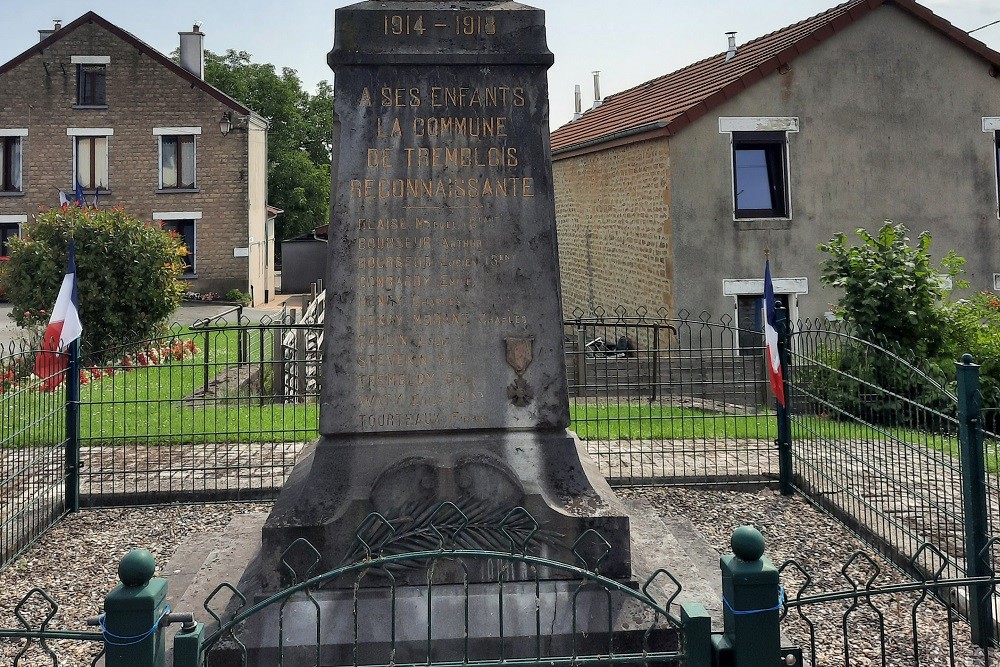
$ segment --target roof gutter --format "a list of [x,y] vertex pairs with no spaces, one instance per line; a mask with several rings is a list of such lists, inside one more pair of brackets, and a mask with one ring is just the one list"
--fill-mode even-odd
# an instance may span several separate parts
[[[553,152],[553,159],[562,159],[599,150],[595,147],[610,143],[621,145],[659,136],[669,136],[669,122],[661,120],[620,131],[592,140],[558,149]],[[640,139],[635,137],[647,134],[651,136]]]

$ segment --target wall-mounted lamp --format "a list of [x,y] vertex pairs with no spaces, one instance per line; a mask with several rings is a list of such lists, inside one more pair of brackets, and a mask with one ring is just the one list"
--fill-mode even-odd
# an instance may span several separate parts
[[248,123],[246,118],[238,117],[234,118],[232,111],[225,111],[219,121],[220,131],[224,137],[234,130],[246,131]]

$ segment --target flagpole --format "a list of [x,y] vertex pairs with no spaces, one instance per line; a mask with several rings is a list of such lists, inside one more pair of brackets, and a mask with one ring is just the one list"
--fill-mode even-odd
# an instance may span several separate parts
[[79,337],[70,343],[67,350],[68,357],[67,374],[66,409],[66,432],[65,455],[66,470],[65,485],[65,495],[66,509],[70,512],[78,512],[80,508],[80,388],[80,366]]

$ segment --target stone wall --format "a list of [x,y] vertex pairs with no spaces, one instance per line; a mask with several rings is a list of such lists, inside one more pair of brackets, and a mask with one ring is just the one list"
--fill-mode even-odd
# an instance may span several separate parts
[[622,304],[631,311],[640,306],[673,308],[671,284],[673,279],[669,181],[670,165],[667,139],[659,139],[553,162],[564,313],[571,314],[576,307],[588,312],[595,305],[610,309]]
[[[74,188],[73,157],[74,137],[67,136],[67,128],[111,128],[115,132],[109,138],[109,192],[100,196],[101,207],[122,206],[139,219],[152,222],[155,212],[199,212],[202,217],[196,221],[196,276],[189,288],[198,291],[248,290],[248,258],[234,256],[234,248],[248,246],[248,177],[247,132],[235,131],[223,137],[218,129],[220,116],[231,108],[95,22],[81,24],[43,51],[37,49],[23,62],[0,75],[0,128],[25,128],[29,133],[23,140],[23,195],[0,196],[0,215],[28,215],[28,222],[41,206],[57,206],[59,189],[71,196]],[[196,165],[197,191],[159,192],[159,137],[153,135],[153,127],[200,127],[202,133],[196,137]],[[107,108],[75,108],[77,77],[71,56],[109,56],[106,76]],[[22,35],[27,45],[32,35]]]

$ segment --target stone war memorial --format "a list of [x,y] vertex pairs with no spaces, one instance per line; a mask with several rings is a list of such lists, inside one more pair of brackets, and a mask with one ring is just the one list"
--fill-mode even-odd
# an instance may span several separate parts
[[[337,10],[335,44],[327,59],[335,74],[335,118],[320,438],[292,473],[263,529],[261,550],[244,574],[240,587],[251,603],[290,585],[295,579],[281,561],[301,557],[288,546],[304,537],[313,575],[359,559],[358,528],[374,511],[408,541],[398,545],[382,534],[381,550],[435,548],[448,537],[417,530],[436,511],[438,524],[463,523],[463,547],[489,549],[507,540],[500,523],[521,511],[538,526],[533,555],[571,564],[579,558],[579,537],[596,530],[606,541],[600,574],[622,581],[632,578],[628,515],[570,433],[549,138],[547,70],[554,60],[547,47],[543,11],[510,1],[364,2]],[[384,581],[370,576],[361,584],[370,604],[355,613],[387,629],[391,613]],[[461,587],[497,579],[488,566],[440,566],[434,572],[434,585]],[[243,632],[243,642],[259,642],[260,665],[275,648],[278,620],[264,615]],[[572,593],[554,570],[539,594],[554,605]],[[285,652],[294,644],[296,616],[313,612],[292,602],[284,612]],[[427,589],[426,572],[396,573],[393,583],[412,586],[415,597]],[[399,617],[397,633],[426,636],[426,600],[407,630]],[[331,607],[352,594],[334,587],[316,594],[317,605]],[[441,592],[441,618],[462,613]],[[320,642],[333,647],[351,642],[324,634]],[[534,581],[527,573],[506,575],[510,583]],[[523,602],[535,614],[535,584]],[[406,592],[395,591],[394,605],[406,604]]]

